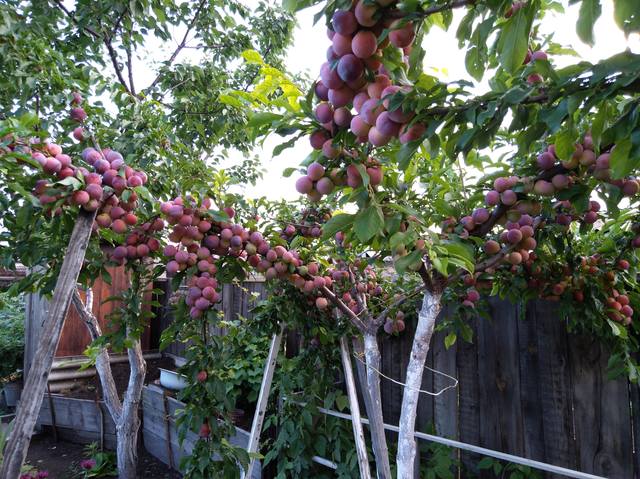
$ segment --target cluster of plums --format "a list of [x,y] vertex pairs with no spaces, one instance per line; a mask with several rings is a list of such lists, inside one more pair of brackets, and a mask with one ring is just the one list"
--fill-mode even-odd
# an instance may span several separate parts
[[283,238],[290,242],[295,236],[300,236],[308,238],[317,238],[321,236],[322,232],[322,225],[331,218],[331,214],[328,209],[319,210],[315,208],[307,208],[301,212],[300,219],[289,223],[283,228],[282,233]]
[[[356,188],[362,185],[364,180],[361,172],[356,163],[348,164],[345,168],[337,167],[328,171],[323,165],[318,162],[313,162],[308,166],[306,175],[299,178],[296,182],[296,189],[299,193],[304,194],[312,201],[316,202],[320,200],[323,195],[328,195],[334,190],[335,186],[342,186],[346,185],[352,188]],[[359,166],[366,172],[370,185],[375,186],[381,184],[383,177],[383,170],[381,165],[373,158],[369,158],[366,163]]]
[[[84,149],[80,157],[88,167],[74,165],[70,156],[64,153],[60,145],[53,143],[33,143],[27,148],[22,146],[21,151],[30,154],[41,166],[44,172],[54,177],[58,182],[41,179],[36,182],[34,193],[42,205],[54,204],[62,200],[69,205],[76,205],[88,211],[98,211],[94,228],[110,228],[117,233],[125,233],[129,226],[134,226],[137,222],[137,218],[133,212],[137,205],[137,194],[131,189],[143,185],[148,181],[145,172],[135,170],[125,164],[123,156],[118,152],[107,148],[100,150],[90,147]],[[78,121],[84,121],[86,114],[82,108],[78,106],[82,100],[79,94],[73,93],[71,117]],[[69,177],[77,178],[83,186],[73,191],[71,186],[57,183]],[[84,139],[84,133],[80,134],[76,129],[73,136]],[[53,213],[59,214],[62,208],[58,207]],[[127,196],[122,194],[128,190]]]
[[[111,260],[123,266],[128,261],[149,257],[153,253],[159,251],[161,245],[156,235],[164,229],[165,225],[163,219],[157,218],[152,221],[146,222],[135,228],[127,234],[124,244],[115,247],[110,255]],[[111,227],[114,228],[114,223],[119,232],[126,232],[127,226],[116,222],[123,220],[118,219],[114,219]],[[111,213],[116,208],[120,207],[111,208]],[[95,221],[100,222],[99,216]],[[106,215],[110,213],[100,213]]]

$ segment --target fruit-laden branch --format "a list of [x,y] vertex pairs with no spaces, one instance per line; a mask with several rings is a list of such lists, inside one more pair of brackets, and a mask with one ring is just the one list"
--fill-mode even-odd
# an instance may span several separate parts
[[346,315],[349,319],[359,330],[363,332],[367,330],[367,328],[365,324],[359,316],[355,313],[335,294],[325,286],[322,286],[321,290],[324,296],[330,300],[340,311]]
[[394,310],[418,294],[422,292],[426,289],[426,285],[423,284],[416,288],[412,291],[404,295],[397,299],[393,302],[387,307],[375,318],[374,323],[375,326],[378,327],[382,325],[386,319],[390,312]]
[[[509,244],[505,246],[498,252],[494,255],[476,264],[474,268],[474,272],[482,272],[496,265],[502,261],[506,255],[516,249],[517,244]],[[447,279],[447,284],[452,284],[464,275],[468,273],[466,270],[460,269]],[[543,218],[537,217],[534,221],[532,227],[535,233],[543,224]]]
[[[506,214],[510,206],[505,205],[504,203],[500,203],[493,211],[491,215],[487,221],[479,225],[470,232],[470,235],[478,237],[483,237],[487,235],[504,214]],[[545,170],[535,177],[533,181],[544,180],[548,180],[559,174],[563,174],[569,171],[561,165],[558,165],[548,170]],[[518,199],[524,199],[520,197],[525,195],[519,195]]]

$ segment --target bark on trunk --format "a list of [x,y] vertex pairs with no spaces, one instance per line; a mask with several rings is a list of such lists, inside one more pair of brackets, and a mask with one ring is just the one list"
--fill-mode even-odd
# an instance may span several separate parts
[[146,373],[146,365],[142,353],[140,342],[137,338],[128,350],[130,369],[129,383],[124,397],[121,416],[116,424],[117,444],[117,460],[119,479],[136,479],[138,435],[140,420],[138,410]]
[[407,368],[399,426],[398,449],[396,460],[397,464],[397,479],[414,477],[414,463],[416,451],[415,432],[415,424],[417,408],[425,363],[436,320],[441,308],[441,293],[426,291],[421,309],[418,316],[418,322],[413,342],[409,363]]
[[[118,395],[110,364],[109,354],[107,349],[103,348],[97,356],[95,365],[101,385],[103,393],[103,399],[108,410],[115,423],[119,420],[122,410],[122,405]],[[98,320],[92,312],[92,296],[91,289],[88,289],[85,303],[83,303],[77,290],[75,291],[72,299],[74,307],[85,324],[90,335],[92,341],[98,339],[102,334]]]
[[27,454],[30,440],[39,412],[47,385],[48,377],[64,321],[84,260],[91,233],[91,229],[96,213],[81,210],[76,221],[56,284],[48,316],[43,326],[37,350],[25,384],[15,421],[4,454],[4,460],[0,474],[1,479],[19,479],[21,466]]
[[[128,349],[130,372],[128,386],[123,401],[120,401],[112,374],[107,350],[103,349],[96,358],[96,367],[103,391],[103,397],[108,410],[116,426],[117,450],[117,462],[119,479],[135,479],[137,463],[137,444],[140,422],[138,411],[146,370],[146,364],[143,357],[139,339],[135,340],[132,347]],[[87,306],[83,304],[77,290],[74,294],[73,302],[80,316],[86,324],[93,341],[102,335],[98,320],[91,311],[91,294],[89,289],[87,293]]]
[[[380,378],[377,371],[380,371],[380,354],[375,333],[368,332],[364,334],[364,349],[367,367],[366,373],[369,398],[370,411],[367,411],[369,421],[372,440],[372,445],[377,467],[378,479],[391,479],[391,474],[388,450],[384,428],[382,405],[380,386]],[[366,394],[367,390],[362,392]]]

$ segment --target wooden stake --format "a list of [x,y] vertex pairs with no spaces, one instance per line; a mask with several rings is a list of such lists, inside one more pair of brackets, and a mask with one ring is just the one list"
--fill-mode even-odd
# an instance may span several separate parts
[[92,226],[96,213],[80,210],[67,249],[57,281],[47,318],[42,329],[37,350],[27,378],[20,403],[17,410],[15,422],[7,443],[0,479],[19,479],[20,470],[28,451],[30,439],[42,404],[53,359],[58,343],[65,317],[75,289],[79,273],[82,267],[92,230]]
[[[279,333],[273,335],[268,356],[266,362],[259,396],[254,416],[247,450],[249,454],[258,452],[259,448],[259,442],[267,405],[278,354],[280,348],[283,331],[283,325],[281,325]],[[255,458],[251,458],[247,470],[241,474],[241,478],[245,479],[250,479],[255,465]]]
[[362,425],[355,383],[349,349],[346,338],[343,336],[340,340],[340,344],[342,360],[350,407],[354,435],[361,479],[371,479],[370,471],[365,440]]

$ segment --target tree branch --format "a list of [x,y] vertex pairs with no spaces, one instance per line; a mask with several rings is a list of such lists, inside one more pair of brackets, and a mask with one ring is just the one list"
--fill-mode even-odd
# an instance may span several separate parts
[[350,320],[361,332],[365,332],[367,328],[364,322],[335,294],[324,285],[321,289],[322,293],[342,312],[347,316]]
[[[201,0],[190,23],[188,24],[187,29],[181,41],[166,63],[167,65],[171,65],[178,55],[182,49],[186,47],[186,42],[191,31],[195,25],[199,17],[202,10],[206,4],[208,0]],[[162,76],[160,72],[158,74],[151,84],[146,90],[150,90],[155,87],[160,80],[161,76]]]
[[71,11],[68,10],[64,5],[61,0],[53,0],[54,4],[61,10],[65,13],[72,23],[73,23],[82,30],[86,31],[88,33],[95,38],[98,39],[102,38],[102,36],[94,30],[87,26],[81,26]]
[[[474,6],[477,0],[455,0],[446,4],[435,6],[430,7],[423,10],[417,14],[420,17],[426,17],[443,11],[456,9],[467,6]],[[402,18],[406,16],[406,14],[402,12],[397,11],[393,11],[388,14],[392,18]]]
[[132,94],[136,95],[133,77],[132,60],[131,40],[130,39],[126,47],[127,57],[127,64],[129,83],[129,87]]

